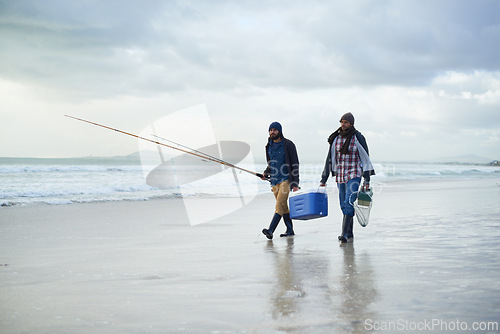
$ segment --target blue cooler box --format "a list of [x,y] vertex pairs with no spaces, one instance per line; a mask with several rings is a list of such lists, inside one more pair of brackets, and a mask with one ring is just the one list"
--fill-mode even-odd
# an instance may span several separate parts
[[289,199],[290,217],[293,219],[303,220],[307,220],[317,218],[324,217],[328,215],[328,199],[326,191],[311,191],[304,193],[291,193]]

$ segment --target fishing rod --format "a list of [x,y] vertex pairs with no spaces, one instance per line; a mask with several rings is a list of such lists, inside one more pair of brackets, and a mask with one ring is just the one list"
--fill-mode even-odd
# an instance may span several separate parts
[[203,155],[196,153],[192,151],[189,151],[163,143],[147,138],[131,133],[127,132],[114,128],[104,125],[86,120],[69,115],[64,116],[70,118],[80,121],[84,122],[101,127],[111,130],[147,141],[176,150],[199,157],[205,159],[233,168],[246,172],[261,178],[263,177],[263,175],[240,167],[219,159],[204,154],[206,153],[198,152],[203,154]]
[[[196,152],[203,155],[213,161],[212,159],[217,160],[217,163],[218,162],[230,167],[239,169],[239,167],[220,159],[201,151],[197,150],[194,149],[179,143],[173,141],[154,134],[151,134],[152,136],[164,141],[166,141],[181,147],[183,147],[190,150],[191,151]],[[270,178],[269,175],[266,175],[265,179],[270,182]],[[260,178],[262,174],[258,173],[255,174]]]
[[[191,151],[196,152],[203,155],[207,158],[208,158],[212,161],[216,160],[216,162],[218,162],[230,167],[234,168],[239,169],[239,167],[220,159],[201,151],[197,150],[194,149],[179,143],[173,141],[154,134],[151,134],[152,136],[164,141],[166,141],[176,145],[190,150]],[[270,177],[266,174],[266,180],[270,182]],[[258,173],[254,174],[258,176],[258,177],[262,177],[262,174]]]
[[[212,156],[204,152],[197,150],[191,148],[181,144],[154,134],[151,134],[152,136],[157,138],[163,141],[169,142],[176,145],[190,150],[191,151],[201,154],[208,158],[214,159],[221,163],[224,162],[224,161],[218,158]],[[226,164],[231,165],[231,167],[234,167],[234,165],[229,163]]]

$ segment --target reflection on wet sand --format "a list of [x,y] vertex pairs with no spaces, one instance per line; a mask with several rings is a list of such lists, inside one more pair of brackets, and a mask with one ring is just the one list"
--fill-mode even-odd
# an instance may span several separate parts
[[276,286],[272,294],[271,300],[272,310],[272,315],[273,319],[289,316],[297,311],[298,309],[300,299],[305,297],[305,292],[304,292],[300,276],[296,271],[297,269],[294,260],[293,250],[294,244],[294,238],[287,238],[287,248],[282,252],[276,250],[272,241],[268,241],[268,248],[275,256]]
[[339,254],[344,258],[340,261],[323,252],[294,250],[294,238],[287,238],[286,248],[280,244],[269,241],[266,246],[266,250],[271,254],[274,260],[275,283],[270,293],[270,309],[275,329],[286,332],[292,332],[310,330],[317,332],[365,332],[365,319],[375,319],[377,314],[370,309],[370,305],[377,296],[375,281],[368,254],[364,253],[360,255],[355,254],[354,244],[341,245]]
[[375,300],[377,293],[374,283],[374,276],[370,261],[368,254],[356,255],[355,248],[353,243],[340,245],[343,252],[343,271],[340,276],[340,301],[339,320],[348,331],[356,333],[365,331],[365,319],[376,319],[376,313],[370,310],[369,306]]

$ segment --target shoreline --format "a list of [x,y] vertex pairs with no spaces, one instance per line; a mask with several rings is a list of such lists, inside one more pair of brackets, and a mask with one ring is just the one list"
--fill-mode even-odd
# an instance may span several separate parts
[[[382,192],[384,188],[393,189],[408,186],[413,186],[417,185],[416,189],[436,188],[437,185],[446,186],[449,188],[464,184],[475,183],[486,184],[490,183],[500,185],[500,175],[494,175],[491,177],[477,177],[437,178],[407,179],[385,180],[384,181],[372,180],[371,185],[375,194]],[[82,205],[96,203],[126,203],[171,200],[186,198],[212,199],[223,198],[238,198],[233,196],[221,196],[217,194],[205,194],[207,193],[194,194],[184,197],[179,193],[174,194],[154,195],[148,198],[139,198],[105,199],[101,199],[82,201],[75,201],[68,199],[59,201],[54,199],[52,204],[41,200],[36,202],[10,203],[2,203],[0,206],[0,213],[3,209],[15,207],[17,208],[22,207],[42,206],[46,205],[56,207],[70,205]],[[330,194],[336,191],[336,184],[334,180],[330,178],[327,185],[328,193]],[[310,190],[318,188],[310,185],[306,187],[302,186],[302,190]],[[261,190],[255,197],[264,196],[266,193]]]

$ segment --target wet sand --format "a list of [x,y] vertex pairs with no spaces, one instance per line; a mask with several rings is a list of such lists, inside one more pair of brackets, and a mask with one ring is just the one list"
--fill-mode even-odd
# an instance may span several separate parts
[[[209,223],[190,227],[181,199],[155,200],[140,202],[117,202],[0,208],[0,325],[4,333],[341,333],[386,332],[443,332],[457,326],[469,326],[472,333],[472,326],[500,321],[500,179],[393,183],[375,187],[374,205],[369,225],[363,228],[355,224],[355,243],[341,246],[337,242],[341,217],[334,188],[329,190],[330,217],[306,221],[295,221],[296,237],[267,240],[260,232],[272,218],[274,201],[271,193],[259,196],[244,208]],[[498,327],[490,324],[490,333],[498,332]],[[281,222],[277,234],[285,230]]]

